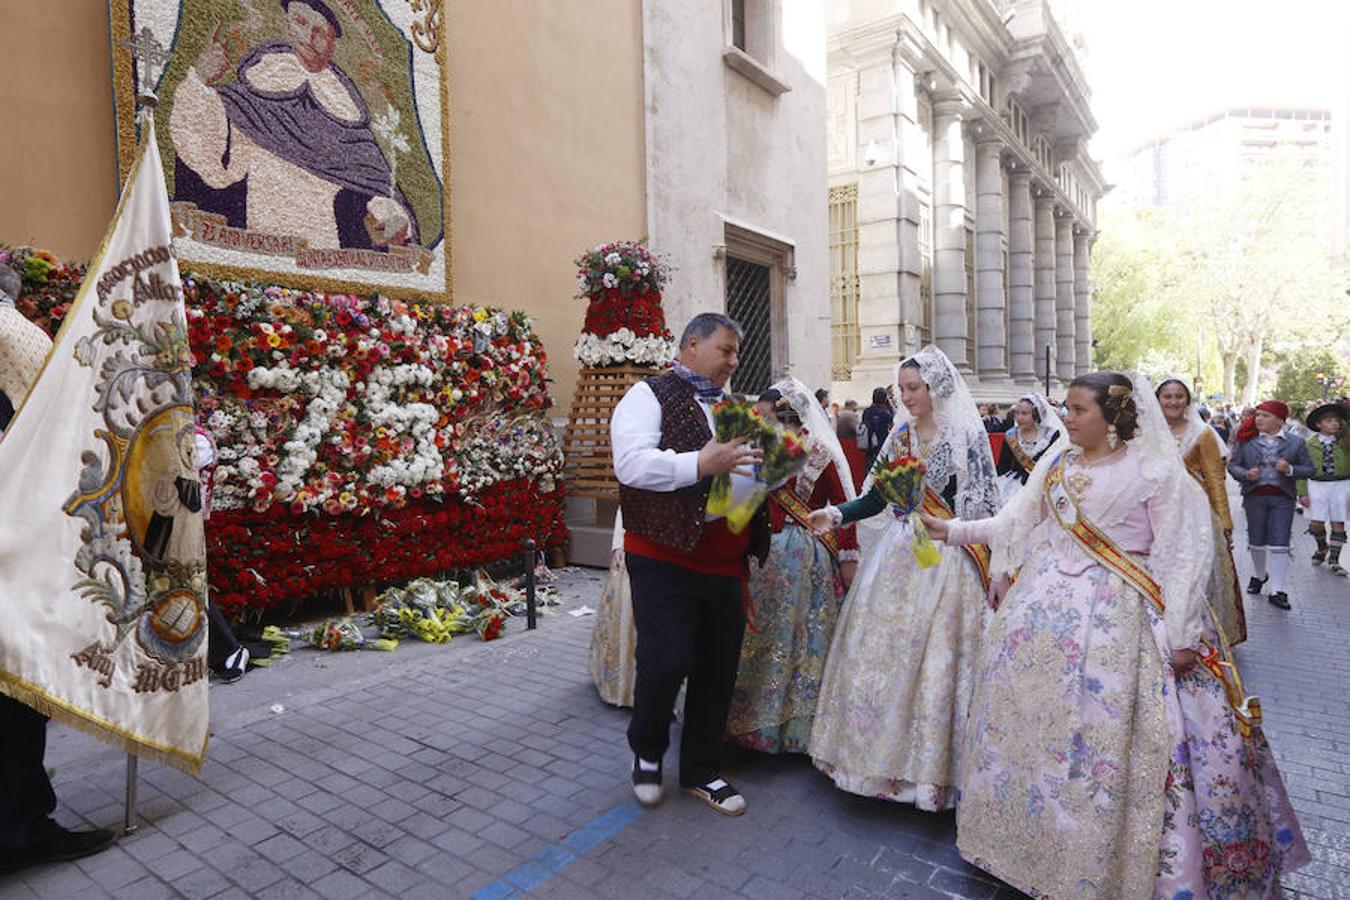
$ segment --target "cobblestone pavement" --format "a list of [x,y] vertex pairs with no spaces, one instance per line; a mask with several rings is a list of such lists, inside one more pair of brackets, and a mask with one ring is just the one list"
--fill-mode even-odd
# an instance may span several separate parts
[[[530,634],[516,621],[500,642],[457,639],[447,648],[407,643],[395,653],[320,654],[304,651],[235,685],[212,688],[214,738],[200,779],[148,764],[142,767],[140,830],[98,857],[0,878],[0,897],[400,897],[705,898],[1000,898],[1021,896],[961,861],[954,847],[954,818],[842,794],[803,759],[737,754],[727,774],[746,792],[750,811],[738,820],[721,817],[678,792],[653,812],[634,806],[627,782],[626,715],[597,701],[586,670],[591,619],[554,613]],[[1292,586],[1293,612],[1283,613],[1258,600],[1248,603],[1251,640],[1239,653],[1250,687],[1263,697],[1267,729],[1313,850],[1315,862],[1287,880],[1287,897],[1350,898],[1350,583],[1309,567],[1310,539],[1300,536]],[[48,763],[54,767],[62,823],[110,826],[122,820],[123,758],[69,729],[52,727]],[[568,570],[562,590],[567,608],[598,603],[602,572]]]

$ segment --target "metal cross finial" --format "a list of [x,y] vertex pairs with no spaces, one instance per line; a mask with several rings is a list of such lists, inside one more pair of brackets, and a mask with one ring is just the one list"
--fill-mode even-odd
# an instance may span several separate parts
[[[153,72],[156,65],[162,66],[168,63],[172,56],[155,37],[151,29],[147,25],[131,38],[121,40],[119,44],[130,52],[137,67],[138,93],[138,105],[150,107],[155,105],[156,100],[153,90]],[[144,77],[142,78],[138,68],[144,63]]]

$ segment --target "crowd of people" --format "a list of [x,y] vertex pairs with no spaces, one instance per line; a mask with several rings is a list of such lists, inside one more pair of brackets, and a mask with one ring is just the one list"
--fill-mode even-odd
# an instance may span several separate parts
[[[740,815],[748,801],[722,774],[723,740],[757,751],[803,753],[841,790],[934,811],[955,809],[961,855],[1023,891],[1039,897],[1278,897],[1280,876],[1307,861],[1308,852],[1260,725],[1259,704],[1244,691],[1230,648],[1247,636],[1225,478],[1240,481],[1255,574],[1248,588],[1285,610],[1291,511],[1303,500],[1319,540],[1317,560],[1339,569],[1349,478],[1345,405],[1322,404],[1308,414],[1308,437],[1285,434],[1293,417],[1279,400],[1260,404],[1226,440],[1179,377],[1152,386],[1144,376],[1101,371],[1077,377],[1057,402],[1029,393],[1006,411],[977,406],[962,376],[940,350],[928,346],[898,366],[893,385],[877,388],[866,409],[785,378],[758,395],[760,411],[805,435],[811,453],[805,470],[774,490],[747,530],[738,535],[705,509],[711,476],[729,475],[736,495],[748,494],[761,453],[746,440],[716,441],[711,414],[737,364],[740,329],[723,315],[703,313],[687,326],[673,370],[632,387],[611,419],[611,438],[622,500],[611,568],[592,641],[591,670],[602,699],[632,709],[633,792],[648,807],[661,803],[672,707],[683,720],[678,784],[722,814]],[[925,466],[923,508],[913,515],[877,486],[876,471],[913,457]]]

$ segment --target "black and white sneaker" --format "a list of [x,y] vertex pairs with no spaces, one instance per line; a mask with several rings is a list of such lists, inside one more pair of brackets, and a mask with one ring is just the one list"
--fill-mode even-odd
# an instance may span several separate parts
[[661,762],[657,762],[655,770],[643,767],[639,758],[635,755],[631,774],[634,793],[639,803],[645,807],[653,807],[659,804],[663,798],[662,775],[662,769]]
[[1259,579],[1253,576],[1249,581],[1247,588],[1247,593],[1253,595],[1257,595],[1261,593],[1263,587],[1269,576]]
[[684,788],[686,792],[702,800],[719,813],[730,816],[741,816],[746,810],[746,801],[739,791],[720,777],[702,785]]
[[1272,605],[1282,610],[1291,610],[1291,604],[1285,592],[1273,592],[1268,598],[1268,602]]
[[247,649],[241,647],[224,661],[220,668],[213,673],[217,681],[223,684],[231,684],[240,680],[246,672],[250,657]]

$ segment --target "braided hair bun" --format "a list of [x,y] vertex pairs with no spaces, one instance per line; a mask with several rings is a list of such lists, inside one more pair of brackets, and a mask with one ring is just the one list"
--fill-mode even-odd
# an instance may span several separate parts
[[1095,402],[1102,409],[1104,418],[1108,425],[1114,426],[1115,432],[1120,439],[1128,441],[1136,435],[1138,430],[1138,410],[1133,395],[1131,379],[1119,373],[1106,371],[1088,373],[1076,377],[1070,384],[1069,388],[1081,388],[1091,391]]

